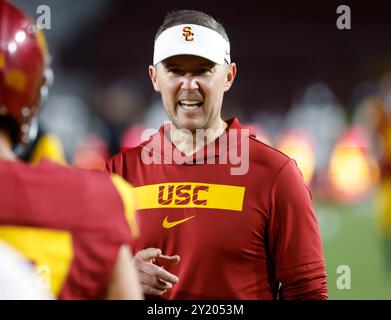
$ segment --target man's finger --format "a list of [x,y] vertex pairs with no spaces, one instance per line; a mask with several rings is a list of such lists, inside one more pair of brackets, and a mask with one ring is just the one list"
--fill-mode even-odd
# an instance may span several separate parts
[[177,265],[180,260],[180,258],[178,255],[170,256],[162,255],[160,255],[156,257],[156,263],[161,266],[168,267]]
[[139,250],[135,256],[135,259],[140,259],[144,261],[147,261],[157,257],[157,256],[161,255],[161,250],[156,248],[147,248],[149,249]]
[[147,295],[160,296],[167,292],[165,291],[167,290],[160,290],[144,285],[142,285],[142,289],[144,294]]
[[150,275],[154,276],[159,279],[169,282],[173,284],[177,283],[179,281],[178,277],[172,274],[165,270],[161,267],[150,263],[139,263],[138,268],[139,272],[143,272]]
[[157,277],[142,272],[140,273],[139,274],[139,280],[141,284],[147,286],[152,287],[159,290],[168,290],[172,288],[172,284],[170,283],[157,278]]
[[164,281],[160,279],[157,279],[157,283],[158,287],[156,288],[161,289],[167,290],[172,289],[172,287],[173,285],[169,282]]

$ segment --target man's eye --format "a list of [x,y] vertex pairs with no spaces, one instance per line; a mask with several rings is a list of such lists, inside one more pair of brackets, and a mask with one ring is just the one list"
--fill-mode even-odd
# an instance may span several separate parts
[[169,68],[168,71],[170,73],[178,74],[182,72],[182,70],[178,68]]
[[198,68],[197,71],[198,74],[202,74],[207,73],[211,71],[209,68]]

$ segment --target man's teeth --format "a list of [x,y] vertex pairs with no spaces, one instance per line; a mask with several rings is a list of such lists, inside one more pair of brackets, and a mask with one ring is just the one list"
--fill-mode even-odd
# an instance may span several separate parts
[[194,111],[198,109],[202,104],[202,102],[194,100],[183,100],[179,101],[179,104],[182,109],[186,111]]
[[186,111],[194,111],[198,109],[199,108],[198,105],[189,106],[187,105],[181,104],[180,108],[181,106],[181,110],[182,109]]
[[202,103],[198,101],[192,100],[181,100],[180,103],[182,105],[193,106],[197,105],[201,105]]

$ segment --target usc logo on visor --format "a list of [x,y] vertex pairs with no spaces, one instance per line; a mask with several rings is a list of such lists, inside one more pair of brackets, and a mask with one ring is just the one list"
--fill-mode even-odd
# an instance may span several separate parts
[[183,28],[183,35],[185,39],[185,41],[193,41],[194,39],[194,33],[192,31],[191,27],[187,27],[189,26]]

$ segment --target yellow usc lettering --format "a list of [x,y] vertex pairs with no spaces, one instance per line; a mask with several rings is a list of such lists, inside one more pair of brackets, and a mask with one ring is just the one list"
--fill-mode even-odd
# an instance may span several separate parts
[[145,185],[139,186],[134,188],[134,192],[137,202],[137,210],[165,208],[184,208],[213,209],[231,210],[241,212],[243,207],[244,194],[246,188],[242,186],[238,186],[206,183],[185,181],[181,182],[173,182]]
[[210,187],[203,185],[178,184],[178,185],[159,185],[158,202],[161,205],[170,205],[174,201],[175,205],[186,205],[191,202],[195,205],[203,206],[207,205],[207,199],[199,199],[199,194],[201,191],[206,192],[210,189],[208,188]]

